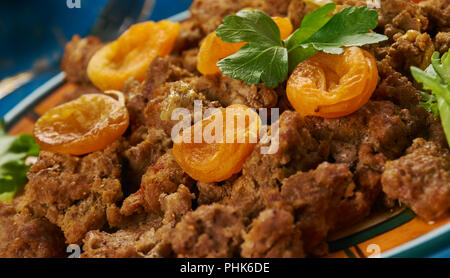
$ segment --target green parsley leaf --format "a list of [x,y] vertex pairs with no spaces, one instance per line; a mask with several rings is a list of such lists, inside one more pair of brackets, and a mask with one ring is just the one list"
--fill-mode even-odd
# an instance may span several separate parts
[[282,42],[279,29],[275,22],[266,14],[257,10],[253,11],[243,10],[234,15],[229,16],[224,19],[224,23],[218,28],[216,34],[226,42],[237,42],[248,41],[239,51],[221,60],[217,64],[222,72],[233,78],[242,80],[247,84],[257,84],[263,82],[270,87],[274,87],[286,80],[288,72],[288,60],[287,51]]
[[[418,82],[423,84],[424,89],[429,90],[435,95],[444,98],[450,105],[450,84],[445,84],[443,80],[439,76],[433,68],[429,67],[426,71],[422,71],[422,70],[416,67],[412,66],[411,69],[411,73],[414,78]],[[429,70],[433,69],[433,71]]]
[[336,3],[329,3],[325,5],[304,16],[300,26],[286,41],[286,47],[291,50],[297,47],[301,47],[301,43],[305,42],[308,39],[323,27],[331,18],[330,13],[334,11],[336,7]]
[[427,101],[419,103],[427,110],[433,113],[435,117],[440,117],[441,121],[447,140],[450,145],[450,87],[449,83],[450,65],[449,52],[445,53],[441,60],[437,51],[432,56],[432,64],[424,71],[416,67],[411,67],[411,73],[415,80],[423,84],[424,89],[430,90],[432,94],[430,95],[422,91],[421,96]]
[[252,11],[248,10],[243,10],[234,15],[230,15],[225,18],[222,25],[219,26],[216,32],[217,36],[221,37],[224,42],[232,43],[241,42],[256,42],[269,45],[283,45],[280,36],[280,30],[276,24],[268,15],[261,11],[257,10]]
[[239,51],[228,57],[218,62],[221,71],[233,78],[242,80],[248,84],[257,84],[261,81],[270,87],[275,87],[280,83],[286,80],[288,72],[288,60],[287,49],[281,46],[273,46],[267,47],[253,43],[248,43],[242,47]]
[[420,102],[420,105],[426,110],[434,115],[434,119],[435,118],[439,117],[439,112],[437,100],[436,96],[432,94],[430,94],[423,92],[419,92],[422,97],[425,101],[426,102]]
[[[300,27],[291,37],[287,39],[286,45],[288,46],[289,58],[289,70],[292,71],[298,64],[316,53],[310,48],[332,54],[340,54],[344,51],[341,47],[358,46],[376,43],[387,40],[386,36],[380,34],[367,32],[376,27],[377,23],[378,15],[377,11],[364,7],[355,7],[353,6],[345,8],[333,16],[326,16],[335,9],[336,5],[333,3],[325,5],[306,16]],[[298,35],[296,33],[305,33],[308,35],[302,36]],[[307,21],[306,27],[303,26],[306,19]],[[311,19],[306,17],[312,15]],[[315,30],[314,34],[309,34]]]
[[440,60],[439,53],[438,51],[434,52],[431,59],[432,67],[436,73],[440,76],[444,83],[449,83],[450,77],[450,56],[449,52],[445,53],[444,54]]
[[11,202],[16,192],[22,188],[27,181],[26,175],[30,167],[30,166],[24,164],[27,157],[37,157],[39,153],[39,147],[35,142],[31,135],[10,136],[6,135],[4,121],[0,122],[0,201]]
[[279,27],[268,15],[261,11],[257,10],[252,11],[246,10],[241,11],[234,15],[227,16],[215,32],[223,41],[231,43],[242,42],[248,42],[239,51],[221,60],[217,63],[222,73],[229,75],[233,78],[242,80],[248,84],[257,84],[263,82],[270,87],[274,87],[286,80],[288,74],[302,61],[321,51],[334,54],[339,54],[343,52],[342,46],[360,46],[371,43],[376,43],[387,39],[386,36],[374,33],[367,33],[377,25],[378,13],[366,7],[347,7],[334,15],[330,15],[336,8],[336,3],[329,3],[317,9],[304,17],[300,27],[285,41],[281,41]]

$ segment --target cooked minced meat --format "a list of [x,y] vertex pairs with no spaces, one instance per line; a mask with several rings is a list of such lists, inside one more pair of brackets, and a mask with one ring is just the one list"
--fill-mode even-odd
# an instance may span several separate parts
[[19,203],[20,211],[32,213],[36,217],[44,217],[61,228],[68,243],[80,243],[89,230],[101,228],[106,222],[106,208],[122,198],[122,194],[120,178],[121,174],[121,165],[118,151],[120,144],[116,142],[104,150],[92,153],[82,158],[68,155],[63,155],[42,151],[37,161],[31,168],[28,174],[29,182],[26,186],[25,192]]
[[27,213],[18,213],[13,205],[4,203],[0,201],[0,258],[29,258],[64,257],[66,249],[64,236],[59,228],[44,218],[34,217]]
[[[80,157],[42,152],[28,174],[30,180],[19,200],[13,205],[0,204],[0,224],[9,228],[0,231],[0,257],[47,257],[64,255],[64,242],[83,244],[83,257],[299,257],[327,254],[326,239],[330,232],[352,225],[364,219],[381,203],[389,207],[398,200],[409,206],[423,219],[434,220],[450,214],[450,163],[448,147],[441,124],[419,104],[422,87],[413,81],[409,73],[410,66],[427,67],[433,50],[443,53],[449,49],[449,0],[428,0],[417,4],[409,0],[382,0],[376,32],[387,34],[390,40],[366,47],[377,60],[379,83],[370,101],[356,112],[348,116],[334,119],[303,117],[292,109],[286,97],[286,82],[275,88],[269,88],[263,84],[249,85],[225,75],[203,76],[196,70],[197,56],[201,41],[220,24],[224,17],[245,8],[261,9],[271,16],[289,17],[295,29],[313,6],[301,0],[195,0],[190,9],[191,17],[181,23],[181,30],[172,54],[164,58],[155,58],[149,67],[144,81],[127,80],[123,90],[130,117],[130,127],[123,137],[104,150]],[[280,119],[270,127],[272,133],[279,131],[279,146],[271,155],[260,152],[271,144],[260,141],[246,160],[242,171],[219,183],[194,182],[179,166],[172,155],[171,129],[175,123],[167,116],[176,108],[186,108],[193,111],[193,100],[200,100],[204,109],[242,103],[253,108],[280,107]],[[98,38],[74,36],[66,47],[62,65],[68,81],[78,84],[79,89],[68,94],[64,102],[87,92],[99,92],[89,81],[85,70],[90,58],[103,45]],[[340,8],[348,5],[367,6],[366,0],[336,0]]]
[[450,210],[450,155],[447,149],[443,149],[432,142],[428,142],[420,138],[414,141],[412,146],[406,151],[406,155],[397,160],[387,162],[385,166],[385,170],[382,176],[382,183],[383,189],[390,198],[397,199],[411,207],[414,212],[425,220],[436,220],[446,215]]

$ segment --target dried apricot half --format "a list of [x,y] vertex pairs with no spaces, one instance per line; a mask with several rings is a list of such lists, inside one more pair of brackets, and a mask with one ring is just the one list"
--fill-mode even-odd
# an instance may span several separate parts
[[[258,139],[261,122],[259,116],[256,112],[244,105],[237,104],[221,109],[216,113],[205,119],[196,123],[188,129],[183,132],[174,140],[173,153],[175,159],[182,169],[195,180],[203,182],[217,182],[225,180],[229,178],[234,174],[240,172],[246,159],[253,149]],[[210,140],[206,138],[209,134],[216,138],[214,140]],[[195,141],[196,134],[199,135],[200,141]],[[210,127],[216,127],[217,129],[210,129]],[[219,135],[219,130],[223,132]]]
[[350,47],[345,49],[344,53],[337,55],[323,53],[319,53],[309,58],[298,65],[291,75],[288,81],[286,90],[288,99],[294,108],[304,116],[311,115],[329,118],[333,118],[345,116],[354,112],[364,105],[370,98],[375,89],[378,82],[378,73],[374,57],[366,51],[357,47]]
[[[35,124],[33,134],[38,145],[44,150],[64,154],[81,155],[103,149],[116,140],[125,132],[129,124],[129,116],[126,108],[123,93],[116,91],[106,91],[108,95],[98,94],[90,94],[84,95],[73,101],[63,104],[52,109],[43,115]],[[115,95],[117,99],[111,97]]]
[[[227,57],[233,54],[239,50],[247,42],[231,43],[227,43],[225,42],[213,32],[207,36],[201,45],[197,59],[197,70],[201,73],[205,75],[212,75],[220,72],[219,66],[215,65],[222,59]],[[292,33],[293,29],[291,22],[288,18],[280,17],[271,17],[275,22],[279,28],[281,37],[281,39],[285,39]]]
[[179,23],[175,23],[167,20],[156,22],[151,21],[134,24],[116,40],[104,46],[96,52],[89,62],[87,69],[87,73],[89,78],[93,84],[102,90],[122,90],[125,81],[132,77],[140,81],[144,80],[147,69],[152,61],[157,56],[164,57],[171,52],[180,29]]

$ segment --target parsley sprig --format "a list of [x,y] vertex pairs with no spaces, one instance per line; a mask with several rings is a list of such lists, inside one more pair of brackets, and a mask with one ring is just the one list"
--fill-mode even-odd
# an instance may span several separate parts
[[274,87],[287,79],[288,73],[294,69],[299,63],[320,51],[333,54],[339,54],[343,52],[342,47],[351,46],[360,46],[379,42],[388,39],[384,35],[368,32],[377,26],[378,13],[366,7],[346,7],[334,15],[330,15],[336,8],[336,3],[328,3],[305,16],[300,26],[289,38],[284,41],[280,39],[280,31],[274,21],[264,12],[257,10],[243,10],[234,15],[227,16],[215,32],[223,41],[231,43],[242,42],[248,42],[239,51],[221,60],[217,64],[222,72],[236,79],[242,80],[248,84],[257,84],[262,82],[270,87]]
[[431,64],[423,71],[416,67],[411,67],[411,73],[416,81],[423,84],[424,89],[431,91],[431,95],[421,91],[421,95],[426,102],[419,103],[428,111],[433,113],[436,118],[440,116],[441,122],[448,142],[450,145],[450,65],[450,50],[440,58],[439,52],[434,52],[431,59]]
[[0,120],[0,201],[4,201],[8,202],[12,200],[16,192],[22,188],[27,181],[26,175],[30,167],[31,166],[25,164],[25,160],[29,157],[37,157],[39,153],[39,147],[35,142],[31,135],[9,136],[6,134],[5,129],[4,122]]

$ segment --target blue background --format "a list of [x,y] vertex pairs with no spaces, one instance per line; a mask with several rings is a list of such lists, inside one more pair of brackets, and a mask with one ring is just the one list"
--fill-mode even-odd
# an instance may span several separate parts
[[[4,98],[0,100],[0,119],[21,100],[42,84],[60,71],[59,65],[64,45],[75,34],[82,36],[88,35],[95,22],[108,0],[81,0],[81,8],[75,8],[69,9],[66,4],[66,0],[1,0],[0,5],[0,80],[30,70],[38,62],[45,61],[45,70],[39,72],[32,80]],[[156,0],[151,15],[146,19],[157,20],[166,18],[189,8],[193,0]],[[142,4],[144,0],[122,0],[126,1],[135,1],[137,5]]]

